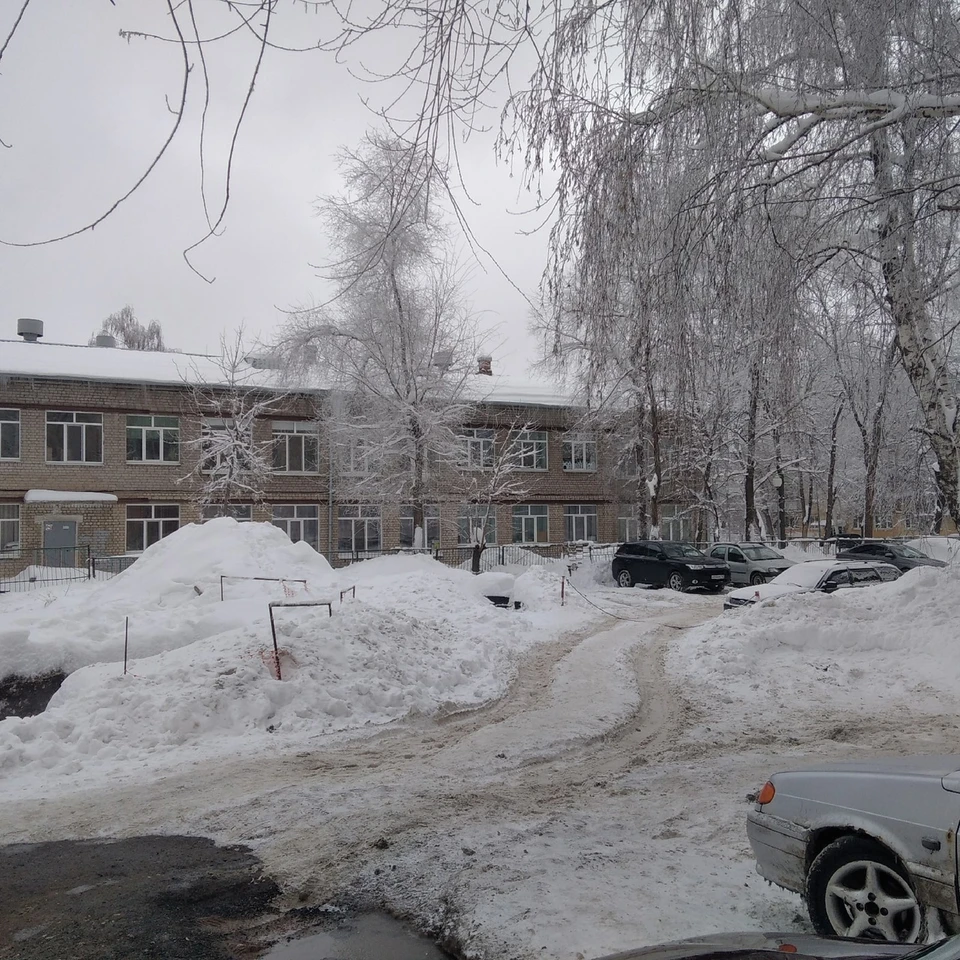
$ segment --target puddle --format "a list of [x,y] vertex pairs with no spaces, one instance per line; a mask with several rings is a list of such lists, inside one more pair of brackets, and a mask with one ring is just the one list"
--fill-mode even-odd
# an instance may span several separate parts
[[340,921],[336,925],[318,932],[278,944],[269,952],[261,960],[385,960],[450,960],[450,955],[444,952],[432,941],[420,935],[390,916],[378,914],[370,914]]

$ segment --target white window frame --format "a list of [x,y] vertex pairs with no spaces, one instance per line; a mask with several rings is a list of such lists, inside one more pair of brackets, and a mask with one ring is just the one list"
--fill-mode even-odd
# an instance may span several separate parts
[[224,517],[231,517],[239,522],[253,522],[253,503],[231,503],[229,504],[209,504],[200,508],[200,523]]
[[[286,534],[292,542],[305,542],[318,552],[320,547],[320,510],[318,504],[302,504],[274,503],[272,507],[272,523]],[[309,536],[309,529],[307,525],[313,523],[313,536]]]
[[486,544],[497,544],[497,524],[496,509],[491,507],[488,514],[486,505],[468,504],[462,504],[458,511],[457,524],[458,544],[471,544],[475,543],[473,532],[484,521]]
[[21,513],[19,504],[0,504],[0,559],[15,559],[19,557],[21,552]]
[[[440,509],[438,505],[424,505],[424,548],[430,548],[441,540]],[[415,534],[414,515],[414,507],[408,504],[400,507],[399,521],[400,525],[399,543],[401,547],[409,549],[413,547]]]
[[[337,538],[338,552],[347,555],[363,553],[381,553],[383,548],[382,533],[382,517],[380,507],[372,504],[341,504],[338,509],[337,524]],[[344,524],[349,524],[349,537],[344,536]]]
[[573,434],[567,433],[562,442],[562,455],[563,471],[568,472],[597,472],[597,440],[589,434]]
[[512,543],[549,543],[549,505],[530,503],[514,505],[512,513]]
[[[14,408],[0,408],[0,460],[7,462],[14,462],[21,460],[22,441],[21,410]],[[13,433],[16,438],[16,456],[3,456],[3,438],[5,433]]]
[[[564,509],[565,531],[567,542],[597,542],[599,529],[597,504],[565,504]],[[591,525],[594,533],[590,535]]]
[[[180,421],[179,417],[167,415],[128,414],[126,418],[125,436],[126,458],[126,463],[139,464],[175,465],[180,463]],[[147,458],[147,431],[159,433],[160,458]],[[139,440],[143,456],[139,458],[131,458],[129,448],[130,435],[135,432],[139,433]],[[173,435],[172,440],[176,446],[177,455],[176,459],[168,459],[164,456],[167,444],[168,434]],[[152,420],[150,425],[131,424],[131,418],[146,419]],[[175,426],[170,424],[158,425],[157,420],[172,420],[177,422]]]
[[[320,472],[320,446],[319,427],[316,422],[304,421],[273,421],[272,426],[273,458],[273,472],[282,474],[303,475],[312,475]],[[300,459],[304,466],[302,470],[289,470],[291,444],[300,447]],[[314,468],[307,469],[307,451],[308,441],[313,441],[315,445]],[[285,466],[281,467],[277,465],[279,449],[283,451],[283,459]]]
[[660,504],[660,536],[661,540],[680,541],[691,541],[692,519],[687,509],[675,504]]
[[[103,414],[84,411],[54,410],[47,410],[45,417],[45,462],[49,464],[84,465],[103,466],[104,444],[104,433]],[[81,459],[68,459],[68,427],[80,427],[81,447]],[[50,450],[49,436],[51,427],[61,428],[61,439],[64,458],[51,460],[49,456]],[[100,460],[87,459],[88,433],[99,430]],[[51,415],[62,417],[71,416],[73,420],[50,420]],[[98,419],[77,421],[78,416]]]
[[548,432],[541,430],[524,430],[512,432],[510,441],[514,454],[514,458],[517,464],[517,469],[533,471],[545,471],[549,469],[548,452]]
[[347,447],[345,462],[345,474],[352,476],[369,476],[373,471],[371,461],[372,454],[369,446],[363,437],[352,437]]
[[637,515],[637,508],[626,505],[619,505],[617,521],[617,542],[631,542],[640,540],[640,519]]
[[[150,546],[175,532],[179,529],[181,520],[179,504],[165,503],[130,503],[126,505],[125,520],[125,552],[129,554],[142,552]],[[130,531],[132,527],[140,527],[140,541],[143,545],[139,547],[131,547]],[[130,510],[149,510],[150,515],[146,517],[130,517]],[[176,517],[157,515],[157,509],[167,511],[176,510]],[[158,534],[154,540],[150,538],[151,527],[155,529]]]
[[462,447],[460,468],[470,470],[485,470],[494,468],[496,431],[488,428],[461,428],[460,439]]

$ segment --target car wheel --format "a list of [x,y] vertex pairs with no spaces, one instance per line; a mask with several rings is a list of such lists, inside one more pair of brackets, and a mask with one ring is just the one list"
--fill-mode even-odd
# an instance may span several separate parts
[[754,586],[762,584],[766,582],[766,577],[762,574],[758,572],[753,572],[750,577],[750,585],[754,585]]
[[923,942],[926,938],[927,926],[924,908],[919,901],[907,873],[893,854],[877,842],[858,836],[845,836],[828,845],[813,861],[806,881],[806,899],[811,920],[818,934],[829,936],[873,938],[906,943]]
[[617,575],[617,582],[620,587],[628,588],[634,585],[633,577],[628,569],[624,569]]
[[677,572],[670,573],[667,584],[671,589],[679,592],[683,592],[685,588],[685,582],[683,576]]

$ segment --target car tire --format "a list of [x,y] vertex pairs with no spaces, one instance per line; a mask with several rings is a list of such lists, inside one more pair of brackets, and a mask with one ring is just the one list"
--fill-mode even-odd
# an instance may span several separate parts
[[755,572],[750,575],[749,584],[755,586],[760,585],[766,583],[766,577],[762,574],[758,572]]
[[634,581],[632,575],[628,569],[623,569],[617,576],[617,583],[619,587],[629,588],[634,586]]
[[[918,899],[909,875],[900,862],[888,849],[875,841],[861,836],[845,836],[828,845],[814,859],[807,876],[805,894],[810,918],[817,933],[827,936],[874,938],[906,943],[923,943],[927,933],[926,911]],[[896,900],[898,908],[891,905]]]
[[678,572],[672,572],[667,579],[667,586],[671,589],[678,592],[683,592],[686,588],[686,583],[682,575]]

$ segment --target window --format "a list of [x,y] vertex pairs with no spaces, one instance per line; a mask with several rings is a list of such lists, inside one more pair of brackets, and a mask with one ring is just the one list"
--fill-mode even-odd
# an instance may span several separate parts
[[461,467],[468,469],[485,469],[494,467],[494,455],[495,431],[491,429],[471,428],[463,430],[460,436],[462,445],[462,460]]
[[661,536],[663,540],[689,540],[691,536],[691,521],[684,509],[677,505],[664,503],[661,507]]
[[728,559],[730,562],[743,563],[747,562],[745,555],[738,549],[734,548],[730,548],[728,552]]
[[95,463],[99,464],[103,462],[103,419],[101,414],[72,412],[48,411],[46,415],[46,461],[52,463]]
[[368,441],[362,438],[353,438],[348,447],[344,466],[347,474],[362,476],[372,473],[372,452]]
[[20,411],[12,409],[0,409],[0,460],[18,460],[20,456]]
[[276,472],[291,473],[317,473],[319,469],[319,431],[316,423],[287,421],[274,421],[273,426],[273,468]]
[[880,574],[874,569],[855,569],[850,571],[852,581],[854,585],[879,582],[881,579]]
[[513,543],[523,543],[548,542],[548,505],[526,504],[518,504],[513,507]]
[[17,558],[20,553],[20,508],[18,504],[0,504],[0,558]]
[[304,541],[319,552],[319,507],[315,505],[274,505],[272,519],[273,524],[285,532],[291,541],[296,542]]
[[892,513],[888,512],[875,515],[874,518],[874,530],[888,530],[893,529],[895,525]]
[[727,548],[723,546],[718,546],[711,549],[709,556],[719,560],[726,560]]
[[562,445],[562,452],[563,470],[568,471],[597,471],[597,447],[596,442],[593,438],[586,435],[568,434],[564,439]]
[[497,536],[495,508],[472,504],[470,505],[461,505],[457,523],[459,544],[470,544],[476,542],[476,532],[482,528],[484,543],[496,543]]
[[617,540],[622,543],[641,539],[640,520],[637,514],[637,507],[621,504],[618,511],[617,526]]
[[513,446],[518,467],[522,469],[539,470],[546,470],[548,465],[547,454],[547,431],[535,431],[527,430],[514,432],[511,436],[511,442]]
[[209,504],[201,507],[201,522],[224,517],[231,517],[239,522],[247,522],[252,521],[252,504],[244,504]]
[[368,505],[344,505],[339,507],[338,520],[338,549],[342,552],[352,552],[379,551],[381,547],[381,515],[379,507]]
[[598,524],[597,509],[595,505],[585,504],[567,504],[565,508],[566,540],[571,541],[596,541]]
[[[440,520],[439,507],[426,505],[424,509],[424,542],[420,545],[428,548],[440,541]],[[414,508],[411,504],[400,508],[400,547],[411,548],[415,546]]]
[[129,415],[126,419],[126,458],[128,462],[179,463],[180,433],[178,417]]
[[129,504],[126,509],[126,552],[140,552],[165,537],[177,531],[180,523],[180,507],[175,504]]

